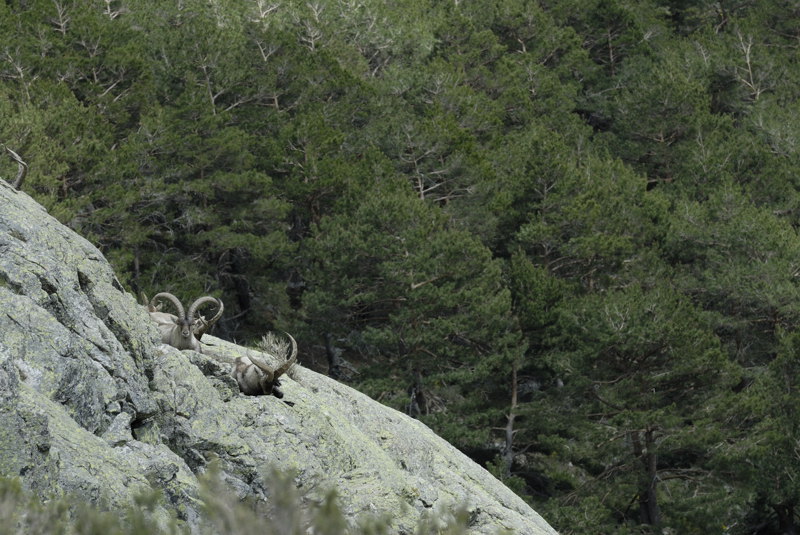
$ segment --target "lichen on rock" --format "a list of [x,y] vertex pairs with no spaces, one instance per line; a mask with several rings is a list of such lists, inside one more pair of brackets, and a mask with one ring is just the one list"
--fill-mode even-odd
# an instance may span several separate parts
[[[225,366],[204,355],[163,346],[145,310],[121,287],[108,263],[94,246],[52,218],[28,196],[0,181],[0,356],[0,476],[19,476],[27,488],[43,496],[68,493],[111,507],[125,507],[142,488],[157,488],[166,495],[165,505],[192,531],[199,530],[199,477],[214,463],[230,491],[242,498],[271,499],[266,479],[275,467],[292,472],[294,483],[310,496],[323,496],[334,486],[346,516],[354,521],[364,515],[389,516],[397,533],[412,533],[421,516],[431,510],[464,505],[471,511],[470,532],[491,534],[503,529],[522,534],[540,535],[556,533],[523,500],[420,422],[383,405],[334,380],[298,366],[283,381],[284,401],[272,396],[248,397],[239,393]],[[241,356],[253,351],[207,335],[202,340],[228,356]],[[259,356],[277,364],[274,356],[263,353]]]

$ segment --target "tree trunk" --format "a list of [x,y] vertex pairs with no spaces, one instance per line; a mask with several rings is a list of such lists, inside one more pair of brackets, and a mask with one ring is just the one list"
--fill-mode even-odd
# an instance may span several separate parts
[[328,362],[328,375],[334,379],[341,380],[343,376],[340,356],[342,351],[341,349],[335,347],[333,341],[333,337],[331,333],[325,333],[324,336],[327,360]]
[[[635,456],[642,462],[643,470],[640,477],[639,490],[640,523],[660,527],[661,519],[657,496],[657,457],[655,449],[654,429],[647,429],[645,432],[634,431],[630,434]],[[641,442],[644,437],[644,444]]]
[[238,305],[241,311],[241,315],[245,321],[251,309],[251,297],[250,286],[246,276],[246,268],[247,260],[244,252],[238,248],[232,251],[231,272],[231,276],[237,298]]
[[517,366],[515,362],[512,366],[511,405],[507,418],[507,422],[505,430],[505,442],[503,454],[504,476],[507,478],[511,476],[511,470],[514,458],[513,440],[515,433],[514,426],[518,401],[517,372]]
[[133,289],[135,294],[138,295],[142,290],[140,282],[141,269],[141,265],[139,249],[137,247],[134,251],[133,279],[132,284]]
[[407,409],[407,413],[414,418],[428,414],[428,406],[422,383],[423,382],[422,373],[418,368],[414,372],[414,379],[409,391],[410,400]]
[[795,515],[794,511],[795,507],[793,503],[786,503],[774,506],[773,507],[778,517],[780,533],[783,535],[797,535],[798,533],[794,517]]
[[289,298],[289,305],[295,310],[302,308],[302,296],[306,288],[306,284],[301,275],[298,269],[293,269],[290,273],[286,288],[286,292]]

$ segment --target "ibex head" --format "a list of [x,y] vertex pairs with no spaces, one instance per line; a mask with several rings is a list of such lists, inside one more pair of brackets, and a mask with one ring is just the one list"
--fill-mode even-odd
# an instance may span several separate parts
[[[202,338],[203,334],[221,318],[224,308],[222,301],[216,298],[208,296],[204,296],[196,300],[189,308],[187,315],[187,319],[193,323],[193,330],[194,334],[199,341]],[[195,319],[195,314],[201,305],[209,302],[217,304],[217,312],[210,320],[206,320],[204,316],[200,316]]]
[[[213,297],[205,296],[194,301],[186,311],[176,296],[167,292],[162,292],[155,295],[152,300],[148,303],[147,307],[151,317],[156,323],[162,335],[162,342],[182,350],[189,349],[202,352],[199,340],[206,331],[221,317],[224,307],[221,301]],[[201,317],[196,320],[195,315],[200,306],[210,302],[217,304],[218,310],[214,317],[208,321]],[[161,312],[161,305],[157,302],[162,298],[172,304],[178,314],[177,316]]]

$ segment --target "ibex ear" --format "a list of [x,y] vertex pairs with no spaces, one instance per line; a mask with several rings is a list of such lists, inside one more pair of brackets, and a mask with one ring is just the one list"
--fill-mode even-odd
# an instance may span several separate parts
[[150,301],[147,295],[144,291],[140,291],[139,298],[140,304],[146,307],[148,312],[156,312],[160,311],[161,307],[160,302],[158,306],[154,306]]

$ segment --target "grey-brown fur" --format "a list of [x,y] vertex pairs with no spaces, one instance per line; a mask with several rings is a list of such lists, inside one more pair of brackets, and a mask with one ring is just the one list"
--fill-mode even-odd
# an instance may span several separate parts
[[[181,350],[189,349],[203,353],[202,347],[199,340],[206,331],[221,317],[224,307],[221,300],[208,296],[200,297],[191,304],[187,311],[176,297],[172,293],[162,292],[154,296],[152,300],[147,303],[147,308],[151,318],[155,323],[161,334],[162,342]],[[208,321],[204,317],[194,318],[199,306],[209,302],[217,304],[217,313]],[[161,311],[161,304],[157,303],[162,298],[173,304],[178,316]]]
[[278,388],[280,384],[280,376],[287,372],[296,362],[298,352],[296,340],[286,332],[291,341],[292,348],[290,353],[282,364],[274,369],[255,355],[233,358],[213,353],[208,355],[218,360],[231,364],[233,368],[231,374],[238,384],[241,392],[247,395],[273,395],[279,398],[283,397],[282,391]]

